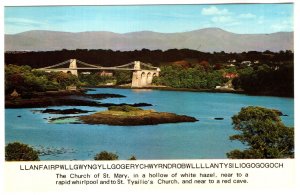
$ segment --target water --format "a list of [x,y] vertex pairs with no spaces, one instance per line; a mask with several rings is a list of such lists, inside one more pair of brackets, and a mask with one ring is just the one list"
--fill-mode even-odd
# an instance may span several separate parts
[[[60,154],[45,155],[40,157],[41,160],[92,160],[95,154],[104,150],[117,153],[120,159],[128,159],[132,154],[139,159],[219,159],[226,158],[226,153],[232,150],[245,147],[239,142],[229,140],[229,136],[238,133],[232,129],[231,121],[231,117],[240,111],[241,107],[250,106],[260,106],[277,109],[288,115],[281,118],[287,126],[294,126],[294,99],[290,98],[269,97],[263,96],[250,96],[237,94],[221,93],[187,92],[148,90],[114,89],[108,88],[99,88],[94,91],[89,91],[89,93],[111,93],[125,95],[125,98],[111,98],[100,101],[104,103],[139,103],[143,102],[152,104],[153,106],[144,109],[154,109],[158,111],[171,112],[195,117],[200,121],[193,123],[162,124],[151,126],[119,126],[97,125],[75,124],[49,124],[45,118],[64,116],[62,115],[45,114],[32,112],[32,110],[37,110],[43,108],[17,109],[6,109],[5,114],[5,139],[6,143],[18,141],[37,147],[61,149],[65,151]],[[48,107],[55,109],[61,109],[76,108],[85,110],[96,111],[104,110],[107,108],[88,107],[80,106],[76,107],[64,106],[59,107]],[[225,120],[214,120],[215,117],[221,117]]]

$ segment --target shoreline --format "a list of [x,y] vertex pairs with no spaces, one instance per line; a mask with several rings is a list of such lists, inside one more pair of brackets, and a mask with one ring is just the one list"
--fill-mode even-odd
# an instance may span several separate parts
[[244,91],[240,90],[228,89],[200,89],[182,88],[176,88],[164,86],[149,86],[138,88],[140,87],[133,87],[125,85],[121,85],[109,86],[104,85],[102,86],[92,86],[84,87],[85,89],[92,88],[109,88],[126,89],[151,89],[156,90],[173,91],[180,91],[197,92],[204,92],[221,93],[233,93],[244,94]]
[[109,94],[105,93],[99,94],[86,94],[87,89],[81,89],[76,91],[68,91],[64,90],[60,91],[51,91],[34,93],[31,98],[23,98],[19,97],[15,98],[9,97],[10,96],[5,97],[5,108],[13,109],[24,108],[43,108],[51,106],[82,106],[101,107],[118,106],[127,105],[135,107],[140,107],[153,106],[150,104],[142,102],[132,104],[120,103],[122,104],[106,103],[102,103],[94,100],[101,100],[109,98],[122,98],[126,96],[115,94]]
[[[294,97],[284,96],[278,96],[267,94],[248,94],[241,90],[223,89],[198,89],[180,88],[176,88],[161,86],[150,86],[139,88],[133,88],[129,85],[117,86],[87,86],[82,88],[75,91],[66,91],[68,90],[55,91],[37,92],[32,94],[32,97],[28,98],[11,98],[8,94],[5,98],[5,108],[32,108],[37,107],[60,106],[83,106],[106,107],[113,106],[118,104],[112,104],[103,103],[92,101],[92,99],[100,100],[108,98],[121,98],[125,96],[117,94],[105,94],[107,93],[99,94],[86,94],[87,90],[91,90],[94,88],[110,88],[115,89],[152,90],[170,91],[193,92],[219,93],[241,94],[249,96],[264,96],[271,97],[290,98],[294,99]],[[151,104],[143,103],[136,103],[138,104],[126,104],[128,105],[136,107],[149,106]],[[88,99],[78,99],[73,97],[81,97]],[[127,105],[125,104],[120,104],[118,105]]]
[[162,86],[150,86],[138,88],[133,88],[130,86],[123,85],[116,86],[118,85],[112,86],[108,86],[102,85],[104,86],[95,86],[83,87],[87,89],[90,88],[107,88],[126,89],[149,89],[154,90],[169,91],[173,91],[192,92],[199,92],[218,93],[223,93],[240,94],[250,96],[263,96],[272,97],[289,98],[293,98],[294,100],[294,96],[287,96],[273,95],[269,93],[263,94],[265,93],[247,93],[243,90],[225,89],[200,89],[182,88],[177,88]]

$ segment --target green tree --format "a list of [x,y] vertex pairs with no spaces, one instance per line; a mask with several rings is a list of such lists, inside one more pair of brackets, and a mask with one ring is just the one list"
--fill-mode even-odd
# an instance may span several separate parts
[[9,143],[5,148],[5,160],[8,161],[39,161],[38,152],[34,150],[34,149],[26,144],[21,143],[17,142],[13,142],[15,143]]
[[105,151],[103,151],[95,155],[94,160],[118,160],[118,156],[117,154]]
[[116,81],[118,85],[131,83],[132,81],[132,72],[130,71],[124,71],[120,70],[122,71],[115,71],[114,74],[117,81]]
[[82,84],[90,86],[94,86],[103,85],[109,82],[113,82],[115,79],[114,77],[106,76],[102,76],[98,73],[95,73],[87,75],[81,74],[79,74],[79,79]]
[[79,85],[79,81],[77,76],[74,75],[69,73],[59,72],[58,73],[56,76],[56,80],[60,85],[61,87],[65,89],[65,87],[72,85],[77,85],[75,86]]
[[247,147],[244,151],[236,150],[227,153],[227,158],[250,159],[280,158],[294,158],[294,128],[286,127],[282,122],[279,116],[279,112],[275,110],[259,107],[250,106],[248,107],[242,108],[240,112],[232,117],[233,124],[235,130],[240,131],[240,134],[230,136],[230,140],[237,140],[241,142],[247,146]]

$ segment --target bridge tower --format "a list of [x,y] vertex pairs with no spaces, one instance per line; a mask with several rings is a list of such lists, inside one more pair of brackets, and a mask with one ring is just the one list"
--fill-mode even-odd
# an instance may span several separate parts
[[139,61],[135,61],[134,64],[134,68],[132,76],[132,83],[131,87],[134,88],[139,88],[148,86],[152,84],[153,77],[158,76],[159,76],[160,69],[158,68],[155,70],[149,70],[141,69],[141,62]]
[[142,73],[140,63],[140,61],[134,61],[134,70],[132,76],[132,83],[131,87],[136,88],[141,87],[141,78],[142,74],[141,76]]
[[74,75],[78,76],[77,66],[76,59],[70,59],[70,63],[69,68],[72,70],[67,71],[70,73]]
[[134,61],[134,69],[137,70],[141,70],[141,68],[140,61]]

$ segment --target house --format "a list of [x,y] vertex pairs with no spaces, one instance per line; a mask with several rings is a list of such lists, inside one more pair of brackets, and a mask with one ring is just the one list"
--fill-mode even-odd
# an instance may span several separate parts
[[226,73],[222,76],[225,78],[232,79],[238,77],[238,74],[236,73]]
[[243,61],[242,60],[241,65],[251,66],[252,65],[251,61]]
[[11,97],[16,98],[20,96],[20,95],[16,90],[15,88],[14,90],[10,95]]
[[69,85],[71,86],[66,86],[66,90],[69,91],[76,91],[77,89],[77,87],[73,85]]
[[227,65],[227,67],[235,67],[235,65],[231,63],[232,64]]
[[230,60],[228,60],[228,63],[235,63],[237,61],[234,59]]

